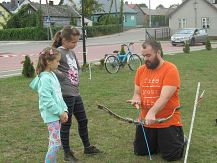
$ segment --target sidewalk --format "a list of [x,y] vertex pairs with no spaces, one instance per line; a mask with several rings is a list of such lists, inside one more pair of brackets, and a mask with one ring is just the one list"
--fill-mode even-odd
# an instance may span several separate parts
[[[4,58],[0,57],[0,63],[1,67],[0,74],[0,78],[16,75],[20,75],[21,74],[22,64],[20,64],[20,61],[23,60],[24,56],[22,55],[18,55],[20,56],[13,56]],[[120,44],[115,44],[109,45],[105,44],[101,45],[93,45],[87,46],[87,62],[95,62],[103,58],[105,54],[112,54],[113,51],[119,49],[121,44],[119,43]],[[162,44],[164,55],[174,55],[177,53],[183,53],[183,46],[177,46],[173,47],[169,41],[163,41]],[[83,59],[83,51],[82,46],[79,46],[75,48],[75,50],[80,64],[81,63],[82,65]],[[134,53],[140,54],[141,44],[141,42],[138,42],[134,44]],[[196,46],[192,46],[190,47],[191,51],[195,51],[205,49],[205,46],[197,45]],[[37,52],[34,53],[28,54],[31,58],[34,63],[35,63],[38,57],[38,56]],[[217,42],[213,42],[212,45],[213,48],[217,48]],[[14,43],[18,43],[16,42],[11,42]]]

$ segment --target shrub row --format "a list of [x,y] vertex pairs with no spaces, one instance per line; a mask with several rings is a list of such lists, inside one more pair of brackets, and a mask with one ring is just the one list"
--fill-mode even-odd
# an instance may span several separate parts
[[111,34],[121,32],[121,25],[98,25],[100,26],[86,27],[87,32],[87,36],[90,37],[99,36]]
[[0,40],[45,40],[47,37],[47,31],[41,28],[27,27],[29,28],[18,28],[6,29],[0,30]]
[[[25,28],[18,28],[4,29],[0,30],[0,40],[46,40],[51,37],[49,36],[48,38],[48,33],[49,33],[47,28],[29,27]],[[102,25],[100,26],[86,27],[88,37],[91,37],[105,35],[115,33],[117,33],[121,31],[121,26],[117,25],[105,25],[107,26]],[[53,33],[54,34],[63,27],[55,27],[51,29]]]

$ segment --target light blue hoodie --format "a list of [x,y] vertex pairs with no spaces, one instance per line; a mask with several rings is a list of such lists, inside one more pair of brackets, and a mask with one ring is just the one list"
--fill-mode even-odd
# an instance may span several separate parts
[[41,115],[41,116],[44,121],[44,123],[47,123],[59,120],[60,119],[60,115],[65,111],[68,112],[67,109],[67,107],[63,99],[61,89],[60,84],[56,76],[53,72],[41,72],[39,76],[38,74],[30,84],[30,86],[34,91],[38,92],[39,98],[39,108]]

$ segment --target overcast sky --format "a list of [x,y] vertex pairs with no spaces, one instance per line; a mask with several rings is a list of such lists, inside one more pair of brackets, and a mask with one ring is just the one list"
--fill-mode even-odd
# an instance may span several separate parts
[[[150,0],[151,8],[154,9],[159,5],[161,4],[165,7],[168,7],[173,4],[181,4],[182,0]],[[126,0],[124,1],[128,1],[129,5],[132,1],[133,4],[138,3],[136,4],[145,3],[149,8],[149,0]]]
[[[177,3],[181,4],[182,0],[150,0],[151,8],[154,9],[160,4],[161,4],[165,7],[168,7],[173,4],[177,4]],[[129,5],[131,3],[135,4],[135,3],[139,4],[140,3],[145,3],[148,7],[149,5],[149,0],[126,0],[124,1],[128,1]],[[54,0],[55,4],[58,4],[60,0]],[[29,1],[35,2],[39,2],[39,0],[31,0]],[[0,0],[0,2],[6,1],[7,2],[11,0]],[[47,0],[42,0],[42,3],[45,3],[46,1]],[[78,1],[80,0],[76,0],[74,1]]]

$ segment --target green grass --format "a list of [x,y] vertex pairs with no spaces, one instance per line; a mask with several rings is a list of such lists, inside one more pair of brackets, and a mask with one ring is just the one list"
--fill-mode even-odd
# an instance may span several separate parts
[[[135,119],[137,112],[125,102],[132,97],[134,85],[133,80],[135,73],[131,71],[127,68],[121,69],[119,73],[113,75],[109,74],[103,69],[93,69],[92,76],[92,80],[88,79],[88,72],[81,73],[81,94],[83,98],[89,120],[89,129],[90,141],[102,150],[105,153],[94,156],[84,156],[82,144],[77,132],[77,124],[73,116],[73,123],[70,140],[76,156],[84,163],[137,163],[148,162],[148,157],[138,157],[133,154],[133,144],[135,129],[135,125],[126,124],[115,119],[104,112],[97,109],[97,102],[105,105],[118,114]],[[214,122],[217,117],[216,105],[217,103],[217,77],[216,73],[217,67],[217,48],[210,51],[200,51],[189,54],[179,54],[172,56],[166,56],[165,59],[176,64],[180,72],[181,82],[180,97],[183,108],[182,113],[185,134],[188,135],[190,126],[193,107],[197,84],[199,80],[201,83],[201,90],[206,89],[204,99],[197,111],[196,115],[188,160],[189,162],[194,163],[215,162],[217,159],[217,127]],[[31,80],[21,77],[13,77],[0,80],[0,90],[1,94],[0,101],[0,163],[32,163],[43,162],[44,156],[47,150],[48,137],[46,125],[43,123],[38,110],[38,100],[37,96],[28,86]],[[164,162],[159,155],[153,155],[153,162]],[[63,153],[62,149],[58,155],[58,162],[63,162]]]

